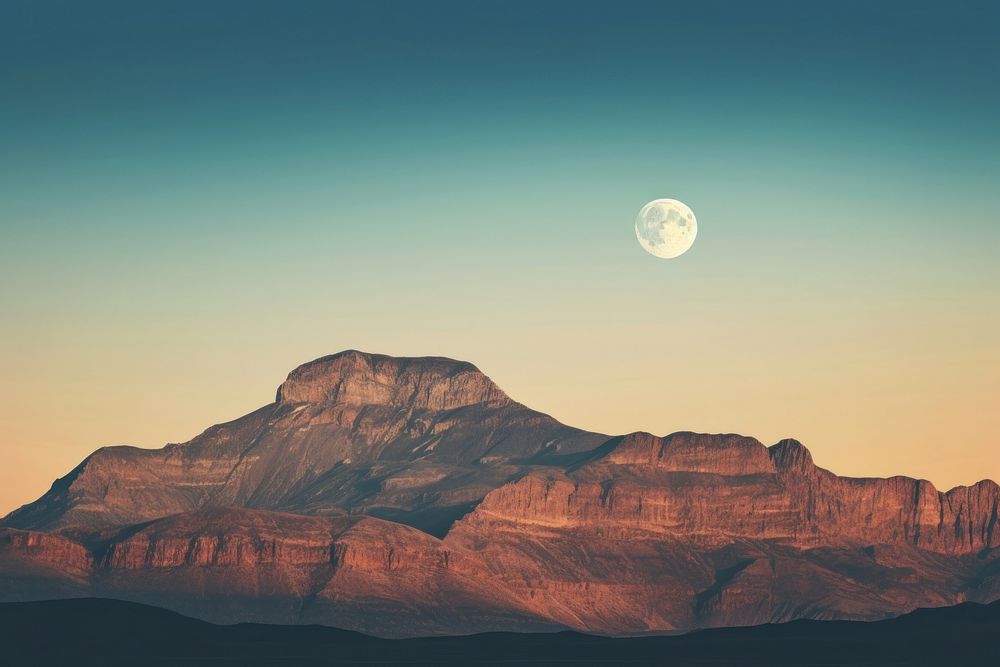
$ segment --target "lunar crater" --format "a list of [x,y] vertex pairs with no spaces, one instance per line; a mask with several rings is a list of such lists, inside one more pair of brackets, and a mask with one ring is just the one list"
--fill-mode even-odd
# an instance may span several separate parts
[[635,219],[635,230],[637,238],[644,249],[654,256],[670,259],[678,257],[691,247],[697,235],[697,220],[689,207],[680,201],[669,199],[658,199],[645,204]]

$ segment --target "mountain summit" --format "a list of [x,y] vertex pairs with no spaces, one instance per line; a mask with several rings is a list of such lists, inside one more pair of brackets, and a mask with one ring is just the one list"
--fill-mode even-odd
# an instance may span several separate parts
[[940,493],[924,480],[843,478],[816,466],[804,445],[788,439],[769,447],[750,437],[681,432],[662,437],[646,433],[609,436],[577,430],[513,401],[472,364],[439,357],[397,358],[349,350],[298,366],[278,389],[275,402],[230,422],[211,427],[187,443],[149,450],[127,447],[99,448],[40,498],[5,517],[0,533],[0,600],[97,594],[155,604],[214,621],[315,622],[391,636],[499,630],[573,629],[612,634],[680,631],[703,627],[815,618],[875,619],[921,607],[1000,599],[1000,487],[989,481]]
[[509,403],[510,399],[486,376],[472,364],[441,357],[400,358],[348,350],[301,365],[292,371],[277,392],[276,403],[336,403],[361,406],[368,405],[394,406],[417,410],[450,410],[480,403]]

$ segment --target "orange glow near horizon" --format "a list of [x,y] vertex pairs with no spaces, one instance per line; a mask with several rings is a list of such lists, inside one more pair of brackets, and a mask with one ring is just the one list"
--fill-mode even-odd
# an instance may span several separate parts
[[[144,344],[141,336],[110,346],[100,330],[78,338],[73,348],[56,339],[33,341],[44,353],[12,360],[1,388],[4,466],[0,470],[0,511],[8,511],[33,500],[99,446],[121,443],[153,448],[191,438],[209,425],[233,419],[273,400],[274,389],[296,364],[349,347],[400,355],[435,354],[465,359],[477,364],[513,398],[574,426],[613,435],[643,429],[660,435],[679,430],[744,433],[770,445],[784,437],[798,438],[811,450],[817,464],[845,476],[888,476],[899,474],[929,479],[942,490],[988,478],[1000,479],[994,434],[1000,432],[995,369],[1000,366],[987,323],[957,331],[947,319],[929,320],[914,328],[896,315],[832,322],[744,320],[734,329],[721,317],[707,316],[683,326],[689,341],[672,352],[661,343],[671,330],[667,325],[594,323],[568,339],[555,327],[495,332],[492,344],[486,346],[487,322],[463,331],[458,321],[449,341],[445,329],[373,338],[371,345],[359,345],[361,335],[325,340],[313,331],[282,334],[280,320],[257,331],[269,344],[254,347],[229,340],[226,330],[200,331],[182,345],[168,330],[156,346]],[[610,346],[601,343],[615,336],[630,345]],[[313,350],[303,357],[286,351],[292,347]]]

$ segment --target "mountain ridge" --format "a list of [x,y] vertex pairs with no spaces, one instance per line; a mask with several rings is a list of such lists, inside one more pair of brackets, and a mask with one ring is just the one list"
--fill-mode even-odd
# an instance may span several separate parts
[[790,438],[768,446],[749,436],[681,431],[661,437],[642,432],[610,436],[577,430],[511,399],[473,364],[446,358],[397,358],[349,350],[300,365],[280,385],[274,402],[237,419],[210,427],[190,441],[152,450],[124,447],[98,449],[38,499],[0,521],[0,572],[10,577],[0,599],[35,596],[38,589],[93,592],[162,605],[213,621],[321,622],[378,634],[408,636],[496,629],[565,628],[611,634],[637,634],[810,618],[878,619],[915,608],[1000,599],[1000,487],[990,480],[941,492],[924,479],[840,477],[815,465],[806,446]]

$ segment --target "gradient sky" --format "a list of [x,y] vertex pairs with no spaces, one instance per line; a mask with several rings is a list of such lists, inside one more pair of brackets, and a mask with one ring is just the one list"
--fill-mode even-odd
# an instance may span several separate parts
[[[924,476],[944,488],[1000,475],[1000,53],[997,3],[843,2],[523,2],[63,2],[0,0],[0,514],[32,499],[99,445],[124,443],[150,447],[178,441],[267,403],[289,369],[346,347],[393,354],[439,354],[473,361],[515,398],[576,426],[606,432],[698,430],[752,434],[768,444],[790,435],[809,445],[818,464],[842,474]],[[681,199],[699,216],[699,235],[692,250],[677,260],[658,260],[640,249],[631,226],[638,208],[657,196]]]

